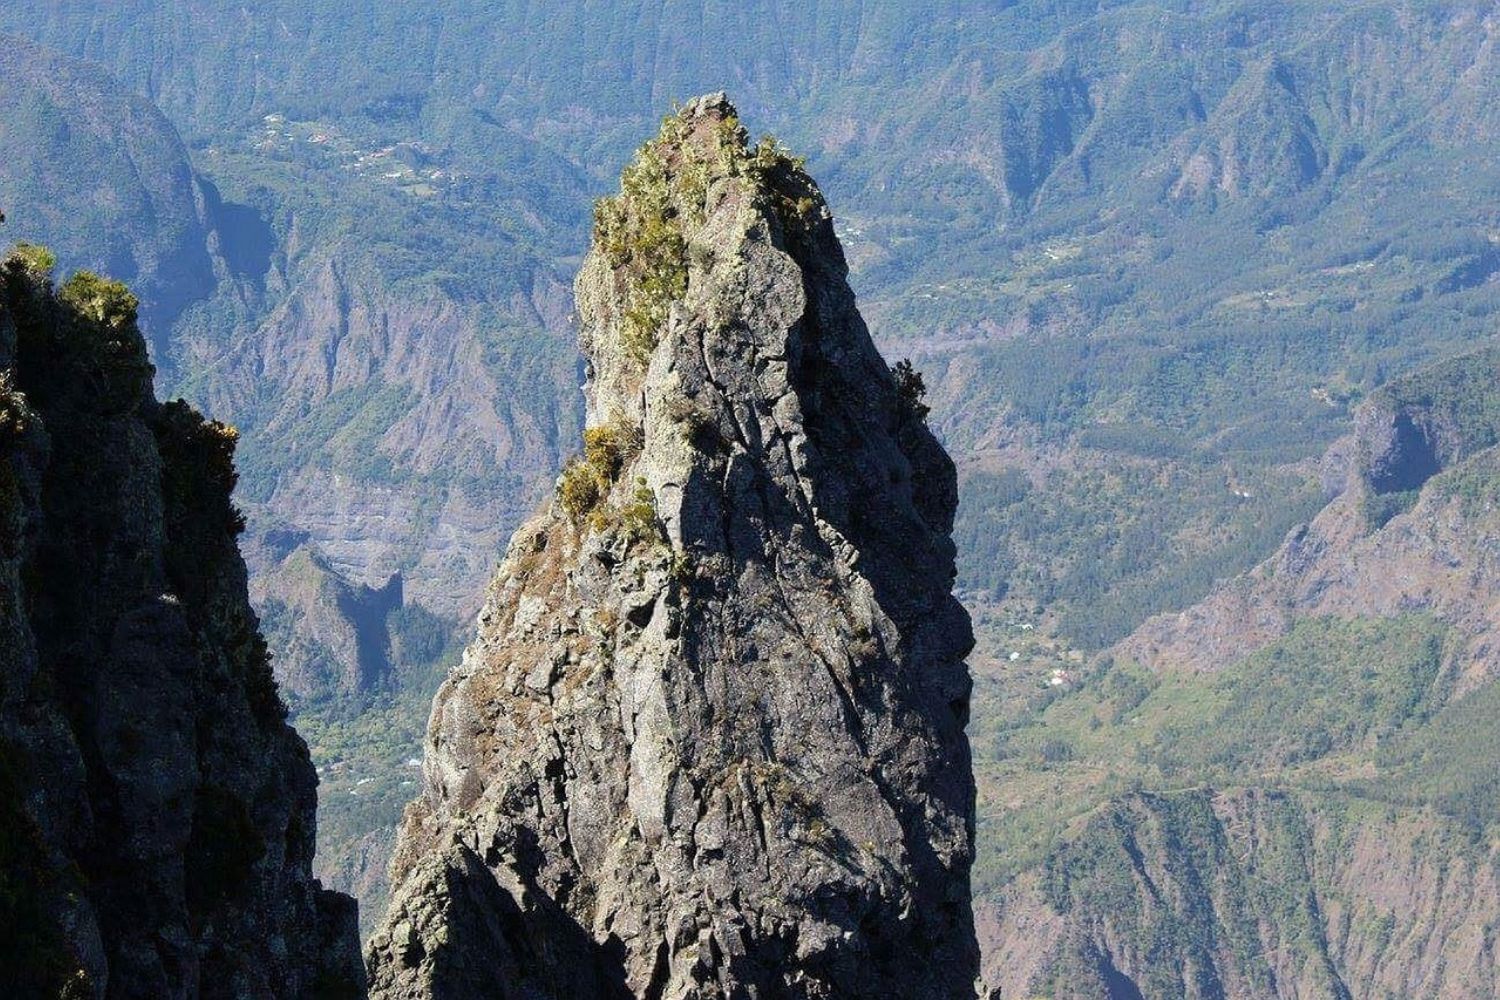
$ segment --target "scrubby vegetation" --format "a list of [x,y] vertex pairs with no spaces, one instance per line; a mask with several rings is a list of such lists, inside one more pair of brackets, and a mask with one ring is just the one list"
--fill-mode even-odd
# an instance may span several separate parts
[[183,401],[178,400],[164,405],[158,423],[158,443],[163,455],[163,491],[171,511],[185,522],[195,525],[224,526],[232,536],[243,532],[245,525],[243,515],[230,502],[238,477],[234,462],[234,452],[240,436],[235,428],[221,422],[204,418]]
[[726,179],[741,181],[738,197],[765,198],[787,226],[804,226],[822,202],[802,169],[802,160],[792,157],[774,137],[766,136],[753,146],[736,116],[709,123],[707,134],[691,134],[694,127],[685,112],[666,116],[657,137],[643,145],[623,171],[620,194],[595,201],[593,241],[616,276],[624,303],[620,334],[625,349],[638,364],[645,365],[674,304],[686,295],[689,270],[689,250],[685,225],[699,225],[707,214],[710,183]]
[[70,277],[59,290],[58,296],[61,302],[92,323],[112,331],[134,327],[139,301],[123,282],[102,277],[89,271],[79,271]]
[[642,445],[640,428],[617,420],[605,425],[586,429],[584,433],[584,459],[603,481],[611,483],[618,478],[625,464],[638,455]]
[[621,194],[597,201],[594,216],[594,240],[624,288],[620,338],[631,357],[643,365],[656,345],[658,333],[667,318],[670,306],[686,294],[688,275],[687,248],[678,217],[682,211],[702,212],[703,190],[694,190],[690,179],[675,185],[668,147],[671,117],[663,127],[663,135],[642,147],[622,175]]
[[638,480],[630,500],[618,510],[618,521],[630,540],[637,543],[653,542],[659,540],[661,532],[658,523],[655,496],[643,480]]
[[592,512],[602,500],[604,492],[597,470],[585,459],[573,458],[564,468],[559,478],[557,487],[558,499],[567,515],[576,523]]
[[575,524],[586,521],[597,531],[616,521],[622,522],[633,537],[640,533],[647,516],[643,511],[649,506],[651,523],[654,527],[654,502],[648,489],[640,482],[631,498],[622,508],[615,510],[607,504],[608,497],[623,470],[639,453],[642,444],[640,428],[618,419],[584,431],[584,452],[567,463],[558,479],[556,493],[562,509]]
[[924,420],[931,413],[931,407],[926,403],[927,389],[922,373],[917,370],[908,358],[898,362],[892,369],[899,397],[906,410],[919,420]]
[[15,386],[11,373],[7,371],[0,371],[0,442],[11,439],[25,432],[36,420],[24,395]]
[[22,242],[16,244],[9,253],[9,257],[17,262],[29,275],[38,280],[51,280],[57,261],[56,255],[45,247]]

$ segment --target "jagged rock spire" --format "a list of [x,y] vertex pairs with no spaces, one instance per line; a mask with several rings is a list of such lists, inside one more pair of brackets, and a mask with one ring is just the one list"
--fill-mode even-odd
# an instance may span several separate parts
[[670,116],[625,172],[620,194],[598,205],[593,246],[576,281],[589,413],[583,455],[560,476],[556,502],[517,533],[480,617],[478,636],[434,701],[421,797],[409,808],[393,865],[394,901],[369,953],[375,997],[970,997],[978,965],[969,899],[975,793],[966,738],[970,621],[952,596],[955,469],[924,424],[913,382],[892,376],[858,315],[826,204],[800,164],[769,139],[751,147],[730,102],[713,94]]

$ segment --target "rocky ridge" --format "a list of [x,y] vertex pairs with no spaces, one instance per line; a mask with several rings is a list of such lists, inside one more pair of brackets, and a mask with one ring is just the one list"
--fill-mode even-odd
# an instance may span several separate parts
[[1488,347],[1399,380],[1375,393],[1357,412],[1354,433],[1328,450],[1322,478],[1331,501],[1311,522],[1293,529],[1278,552],[1250,574],[1224,583],[1205,601],[1180,613],[1152,618],[1119,646],[1115,653],[1155,670],[1213,671],[1223,669],[1286,634],[1298,620],[1321,615],[1390,617],[1422,610],[1460,628],[1469,639],[1459,658],[1460,692],[1500,676],[1500,622],[1492,606],[1500,581],[1491,532],[1481,529],[1472,499],[1450,488],[1422,491],[1439,473],[1466,465],[1476,474],[1497,458],[1485,450],[1500,442],[1500,397],[1492,389],[1500,378],[1500,348]]
[[752,148],[729,102],[717,94],[674,113],[625,173],[621,194],[598,205],[594,242],[575,286],[587,367],[585,455],[564,470],[552,506],[518,530],[480,616],[479,634],[436,698],[429,727],[422,796],[409,807],[393,864],[392,905],[369,950],[375,997],[971,997],[978,959],[969,900],[975,797],[967,742],[969,618],[952,595],[955,469],[925,425],[918,376],[881,360],[856,309],[826,204],[800,165],[769,139]]
[[182,402],[160,404],[151,395],[152,368],[136,323],[136,300],[121,284],[81,272],[54,291],[49,253],[22,246],[0,265],[0,798],[0,927],[0,991],[9,996],[120,997],[363,997],[354,900],[323,890],[312,875],[317,781],[305,746],[288,725],[246,591],[246,572],[234,540],[244,525],[232,504],[234,430],[203,418]]

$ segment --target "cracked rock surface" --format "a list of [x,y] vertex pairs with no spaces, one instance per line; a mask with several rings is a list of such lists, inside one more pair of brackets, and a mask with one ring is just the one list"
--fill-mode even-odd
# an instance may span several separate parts
[[970,619],[952,595],[955,468],[924,423],[919,390],[881,359],[856,308],[828,210],[802,166],[770,141],[751,147],[727,99],[715,94],[674,113],[627,171],[620,196],[603,201],[576,291],[587,372],[587,456],[565,470],[553,505],[517,531],[479,619],[478,635],[437,696],[430,719],[422,794],[408,809],[393,863],[393,902],[368,951],[372,996],[383,998],[739,997],[972,997],[978,960],[969,895],[975,795],[967,737]]

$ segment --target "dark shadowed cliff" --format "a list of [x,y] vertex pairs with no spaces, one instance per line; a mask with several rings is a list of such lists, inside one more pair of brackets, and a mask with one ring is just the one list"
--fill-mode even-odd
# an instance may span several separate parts
[[234,542],[243,524],[232,504],[234,431],[178,403],[158,404],[132,297],[121,284],[81,273],[54,291],[46,252],[24,246],[0,264],[0,852],[0,992],[7,996],[128,997],[362,997],[354,901],[323,890],[312,876],[316,780],[304,744],[288,726],[246,592],[245,569]]

